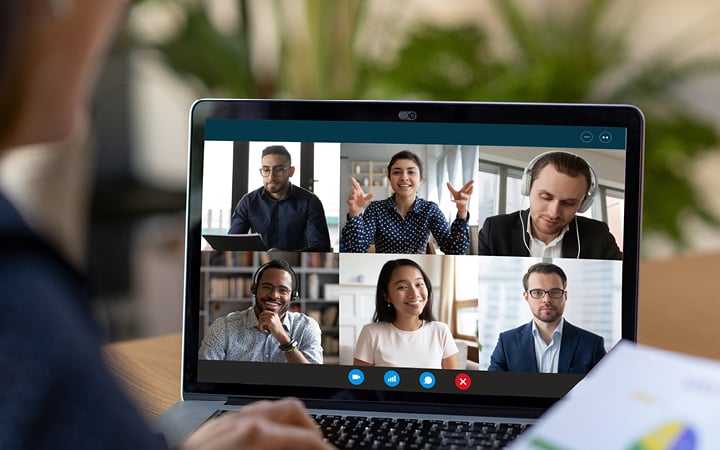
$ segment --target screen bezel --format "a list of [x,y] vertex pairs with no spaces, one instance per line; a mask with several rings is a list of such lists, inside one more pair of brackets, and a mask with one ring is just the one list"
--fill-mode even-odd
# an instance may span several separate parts
[[[183,399],[213,395],[264,398],[295,396],[308,401],[341,401],[356,404],[395,402],[411,409],[425,410],[429,407],[468,406],[546,408],[559,398],[554,396],[472,395],[465,393],[453,395],[418,392],[372,391],[357,389],[311,388],[289,384],[284,386],[253,384],[198,382],[198,350],[200,295],[201,189],[206,120],[211,119],[393,122],[401,123],[465,123],[592,126],[622,127],[626,130],[625,200],[623,261],[622,276],[622,339],[637,340],[637,303],[638,293],[644,133],[644,121],[641,112],[635,106],[625,105],[537,104],[375,101],[234,100],[203,99],[192,104],[190,115],[186,234],[183,388]],[[517,383],[526,383],[543,374],[517,374]],[[567,389],[571,388],[580,378],[568,378]],[[414,112],[414,120],[408,120],[408,112]]]

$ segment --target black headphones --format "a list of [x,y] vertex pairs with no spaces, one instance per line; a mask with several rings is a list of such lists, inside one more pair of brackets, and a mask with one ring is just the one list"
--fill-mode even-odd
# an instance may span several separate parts
[[592,204],[595,196],[597,194],[598,188],[597,176],[593,168],[584,158],[569,152],[563,152],[554,151],[550,152],[544,152],[532,159],[523,172],[521,180],[520,193],[524,196],[529,196],[532,182],[532,173],[537,162],[546,155],[553,153],[566,153],[582,159],[589,169],[591,181],[590,186],[586,195],[580,205],[577,211],[582,213],[588,210]]
[[251,294],[255,296],[257,292],[258,284],[265,270],[273,268],[283,270],[289,273],[292,279],[292,284],[291,301],[299,300],[299,280],[292,266],[284,260],[272,260],[260,266],[255,272],[252,278],[252,283],[250,289]]

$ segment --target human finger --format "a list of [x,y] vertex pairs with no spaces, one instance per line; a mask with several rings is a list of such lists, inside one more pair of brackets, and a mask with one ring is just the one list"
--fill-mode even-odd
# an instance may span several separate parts
[[274,401],[261,401],[249,404],[239,412],[243,415],[256,415],[266,417],[275,422],[298,426],[306,428],[317,429],[317,425],[308,414],[302,402],[295,398],[290,397]]
[[355,178],[351,177],[352,190],[355,191],[361,191],[362,193],[362,188],[360,184]]
[[279,317],[277,313],[273,311],[265,310],[267,311],[262,311],[258,316],[258,320],[262,320],[263,322],[267,322],[272,321]]
[[455,206],[459,209],[462,207],[466,207],[467,205],[467,198],[462,198],[460,199],[451,200],[457,205]]
[[[228,413],[217,419],[211,420],[202,426],[181,445],[180,450],[189,450],[210,448],[221,450],[229,449],[260,450],[273,450],[296,449],[325,450],[333,447],[323,442],[322,434],[317,427],[307,427],[273,421],[266,414],[276,412],[271,408],[260,408],[264,413],[248,406],[239,412]],[[244,410],[251,410],[247,414]]]
[[465,192],[466,193],[469,195],[473,192],[474,186],[474,180],[471,180],[464,184],[465,185],[461,188],[461,192]]
[[448,188],[451,193],[452,197],[451,201],[455,202],[463,200],[468,198],[467,197],[466,192],[463,190],[465,189],[467,185],[463,186],[460,190],[456,190],[452,184],[448,182],[447,185]]
[[458,192],[450,182],[447,182],[446,185],[448,189],[451,193],[453,197],[457,197]]
[[269,311],[262,311],[258,316],[258,327],[261,331],[265,331],[269,330],[269,327],[272,320],[273,313]]

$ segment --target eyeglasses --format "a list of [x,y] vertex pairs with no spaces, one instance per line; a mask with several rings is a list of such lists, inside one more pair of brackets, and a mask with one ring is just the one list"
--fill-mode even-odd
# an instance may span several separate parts
[[284,286],[275,286],[268,283],[264,283],[259,286],[259,290],[262,295],[267,295],[271,293],[277,289],[278,294],[282,297],[288,297],[291,293],[291,289]]
[[537,289],[531,289],[526,291],[532,298],[536,299],[540,299],[544,298],[546,294],[551,298],[555,299],[563,297],[566,292],[567,291],[559,288],[554,288],[549,290]]
[[280,175],[282,174],[290,168],[289,166],[277,166],[273,167],[261,167],[259,170],[262,176],[266,177],[270,175],[271,173],[274,175]]

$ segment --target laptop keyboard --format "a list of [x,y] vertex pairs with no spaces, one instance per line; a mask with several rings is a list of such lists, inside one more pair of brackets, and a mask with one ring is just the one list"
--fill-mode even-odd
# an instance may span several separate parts
[[[411,449],[436,450],[471,450],[502,449],[532,425],[527,424],[487,422],[454,421],[353,416],[310,414],[322,431],[326,441],[331,443],[340,449],[388,449],[407,450]],[[208,420],[233,411],[225,410],[217,410]]]
[[311,415],[322,430],[326,440],[340,449],[451,449],[455,450],[468,449],[502,449],[531,425],[511,423],[453,421],[415,419],[372,418],[357,416],[315,415]]

